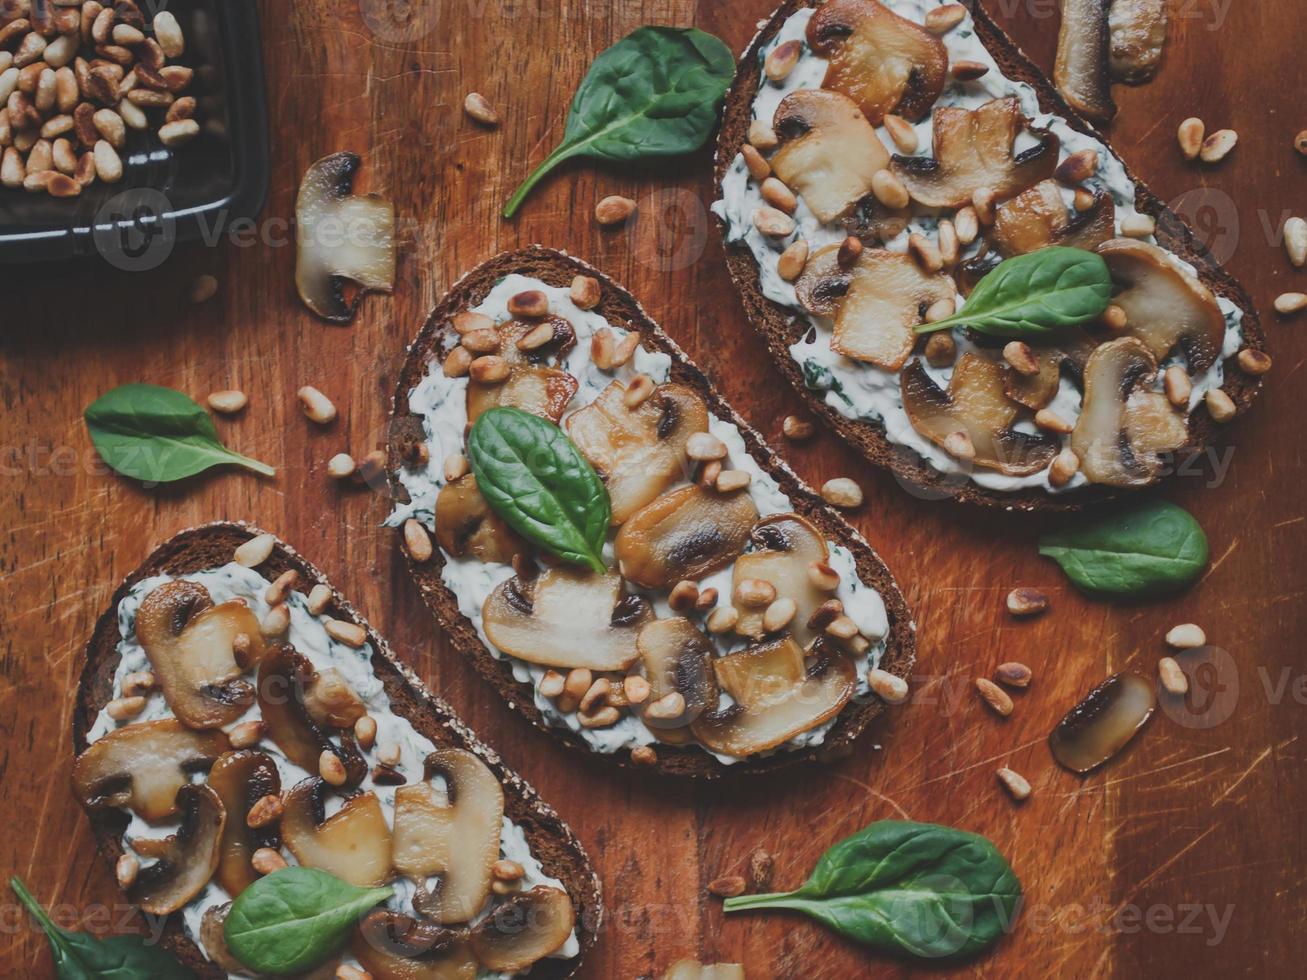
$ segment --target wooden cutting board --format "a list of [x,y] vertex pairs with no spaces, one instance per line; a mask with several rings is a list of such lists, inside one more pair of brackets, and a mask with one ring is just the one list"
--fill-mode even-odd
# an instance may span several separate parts
[[[781,446],[780,421],[799,407],[746,323],[726,275],[710,205],[709,156],[634,173],[574,167],[546,182],[514,223],[497,216],[512,187],[558,142],[572,92],[596,53],[643,23],[701,26],[742,51],[769,1],[448,0],[418,4],[419,29],[387,29],[381,0],[262,5],[274,152],[268,219],[289,219],[299,177],[316,157],[347,148],[363,155],[365,182],[396,201],[404,238],[395,295],[367,299],[353,327],[328,327],[307,314],[293,292],[294,251],[272,225],[274,243],[184,247],[156,271],[126,275],[100,267],[0,269],[0,497],[2,501],[0,641],[0,868],[21,875],[63,923],[103,931],[132,921],[69,793],[69,719],[85,638],[117,583],[161,538],[208,518],[252,518],[303,548],[438,690],[573,823],[602,871],[611,916],[584,976],[609,979],[659,973],[680,956],[745,963],[749,977],[834,978],[911,972],[785,914],[723,917],[707,882],[743,870],[754,847],[774,854],[776,886],[796,887],[825,847],[876,818],[901,817],[951,824],[991,836],[1026,885],[1027,908],[994,954],[949,972],[982,975],[1288,975],[1304,955],[1307,689],[1303,651],[1307,530],[1301,389],[1307,322],[1280,322],[1269,309],[1274,295],[1307,288],[1307,274],[1290,268],[1276,232],[1292,208],[1307,213],[1307,164],[1290,147],[1307,122],[1301,95],[1301,14],[1290,4],[1177,0],[1166,66],[1151,86],[1120,90],[1114,144],[1139,173],[1192,220],[1265,311],[1275,365],[1261,400],[1207,465],[1194,466],[1162,491],[1197,514],[1212,540],[1213,564],[1201,584],[1175,600],[1123,606],[1085,601],[1033,547],[1041,523],[920,500],[824,435],[786,454],[810,483],[848,474],[864,485],[868,501],[853,519],[895,570],[921,627],[916,699],[836,767],[725,788],[669,785],[576,758],[535,733],[447,648],[403,571],[382,495],[335,485],[324,472],[331,454],[379,447],[396,370],[427,309],[459,274],[499,250],[534,241],[572,250],[624,282],[754,424]],[[243,416],[217,422],[228,445],[278,466],[274,481],[228,471],[149,491],[104,472],[90,447],[80,413],[100,393],[129,380],[171,385],[196,396],[235,386],[251,396]],[[1168,626],[1194,620],[1221,649],[1190,709],[1157,717],[1122,759],[1086,779],[1056,769],[1044,740],[1061,713],[1112,670],[1153,674]],[[1051,67],[1058,15],[1053,0],[985,0],[1040,65]],[[43,978],[53,971],[43,939],[10,902],[0,932],[0,974]],[[1184,163],[1174,142],[1177,123],[1191,114],[1240,132],[1239,148],[1215,170]],[[1031,664],[1036,679],[1007,721],[979,704],[970,683],[1010,658]],[[303,420],[293,393],[311,382],[339,405],[342,418],[323,431]],[[1002,597],[1017,584],[1048,590],[1052,610],[1031,623],[1009,618]],[[591,218],[597,199],[617,192],[637,199],[641,212],[628,227],[604,231]],[[504,126],[489,132],[463,118],[462,96],[476,89],[501,108]],[[1015,808],[994,780],[1000,764],[1021,770],[1035,787],[1029,803]],[[187,285],[202,272],[219,278],[218,296],[202,307],[187,304]]]

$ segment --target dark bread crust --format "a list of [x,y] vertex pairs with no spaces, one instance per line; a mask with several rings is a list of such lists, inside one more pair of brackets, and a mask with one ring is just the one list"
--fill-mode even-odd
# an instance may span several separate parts
[[[664,352],[672,357],[671,380],[695,389],[715,415],[738,426],[749,453],[790,498],[796,511],[811,520],[829,539],[841,542],[853,553],[861,580],[882,594],[890,626],[882,668],[907,680],[915,658],[915,628],[908,608],[890,572],[866,541],[801,481],[750,426],[726,403],[698,368],[656,324],[630,294],[592,266],[555,250],[535,246],[495,256],[463,277],[438,304],[410,349],[395,390],[389,455],[392,488],[399,500],[408,498],[396,475],[402,461],[400,447],[421,431],[420,421],[409,412],[408,392],[425,377],[430,361],[441,361],[445,340],[454,334],[449,317],[478,304],[502,277],[517,272],[555,286],[567,286],[577,274],[591,276],[600,281],[602,297],[594,311],[616,325],[640,333],[645,348]],[[531,685],[514,680],[510,660],[495,658],[481,641],[471,621],[459,612],[456,596],[441,581],[443,562],[439,549],[429,563],[417,564],[406,556],[408,566],[424,599],[456,645],[514,709],[540,729],[580,752],[598,756],[576,732],[547,724],[534,703]],[[854,741],[883,709],[880,700],[873,698],[846,707],[820,746],[724,765],[701,749],[657,745],[658,762],[648,772],[704,778],[767,772],[798,763],[839,758],[851,752]],[[631,766],[628,752],[608,754],[618,765]]]
[[[775,363],[811,408],[868,461],[890,470],[921,497],[948,497],[971,504],[1020,511],[1076,511],[1088,505],[1129,495],[1127,491],[1092,485],[1055,495],[1035,486],[1008,493],[989,490],[954,475],[941,474],[910,449],[890,442],[881,424],[847,419],[806,387],[801,367],[791,356],[788,349],[808,328],[791,310],[767,299],[760,290],[758,266],[746,243],[724,242],[729,272],[736,285],[749,320],[766,342]],[[1214,260],[1189,227],[1122,162],[1129,179],[1137,185],[1136,208],[1158,220],[1158,243],[1193,265],[1207,287],[1242,309],[1243,346],[1264,350],[1266,342],[1259,315],[1244,288]],[[724,178],[746,139],[762,73],[759,53],[794,12],[818,5],[817,0],[786,0],[760,31],[739,61],[736,79],[726,98],[715,163],[717,194],[720,199]],[[973,15],[978,36],[1007,78],[1033,86],[1043,110],[1063,117],[1072,129],[1101,141],[1113,153],[1106,137],[1072,110],[1040,71],[974,0],[965,4]],[[1243,414],[1260,391],[1261,379],[1242,371],[1234,356],[1225,360],[1223,388]],[[1189,442],[1176,456],[1205,447],[1215,441],[1221,426],[1200,405],[1189,415]]]
[[[373,648],[372,668],[381,679],[394,711],[435,744],[462,748],[477,753],[505,787],[505,814],[522,828],[534,854],[547,874],[562,881],[574,904],[581,954],[569,960],[544,959],[523,976],[538,980],[562,980],[575,974],[586,951],[594,944],[604,915],[600,883],[586,853],[569,826],[540,798],[534,788],[514,772],[460,720],[449,705],[428,691],[411,671],[399,663],[389,646],[320,572],[290,546],[278,541],[268,559],[255,569],[270,580],[292,568],[300,574],[300,590],[322,583],[332,588],[333,599],[326,612],[334,618],[362,625]],[[130,589],[141,580],[163,573],[179,576],[228,564],[236,547],[263,531],[245,523],[216,522],[183,531],[158,547],[118,588],[108,609],[100,617],[87,647],[87,658],[78,688],[72,735],[74,753],[79,754],[87,748],[86,734],[104,705],[111,699],[114,674],[119,661],[117,608]],[[224,978],[228,975],[204,957],[199,947],[184,934],[180,913],[166,918],[162,944],[202,978]],[[120,838],[130,819],[119,810],[87,811],[99,852],[112,864],[123,852]]]

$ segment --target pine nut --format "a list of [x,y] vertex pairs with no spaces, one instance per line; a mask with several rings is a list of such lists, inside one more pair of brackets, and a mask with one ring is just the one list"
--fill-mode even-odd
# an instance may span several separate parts
[[715,634],[723,634],[734,628],[739,619],[739,610],[731,606],[719,606],[710,613],[707,619],[706,624],[709,632]]
[[444,461],[442,466],[444,479],[448,483],[455,482],[470,472],[470,465],[467,457],[461,453],[451,453]]
[[960,255],[960,242],[954,224],[949,219],[944,219],[939,222],[937,230],[938,243],[940,254],[945,266],[953,266],[958,262]]
[[507,305],[508,312],[514,316],[532,319],[541,318],[549,314],[549,304],[548,297],[542,290],[527,290],[516,294],[509,298]]
[[856,622],[850,617],[846,615],[837,615],[825,628],[825,633],[834,638],[842,640],[851,640],[859,634]]
[[781,181],[773,176],[765,179],[761,186],[761,196],[766,202],[779,210],[792,215],[797,208],[797,199],[793,192]]
[[954,78],[961,81],[974,81],[986,75],[990,71],[989,66],[982,62],[964,59],[953,62],[950,69]]
[[1176,696],[1184,696],[1190,688],[1188,678],[1176,659],[1168,656],[1159,659],[1158,666],[1159,678],[1164,689],[1169,693]]
[[144,710],[146,703],[146,697],[138,696],[123,697],[112,700],[106,706],[105,710],[109,717],[116,721],[121,721],[138,716]]
[[855,236],[847,236],[840,245],[837,254],[837,263],[840,268],[846,270],[851,269],[857,262],[863,251],[863,245],[860,239]]
[[260,624],[261,633],[266,637],[271,638],[284,637],[290,628],[290,614],[289,609],[285,604],[275,606],[265,615]]
[[771,207],[761,207],[754,212],[753,223],[759,232],[766,236],[780,238],[786,237],[793,233],[796,226],[794,220],[788,215],[781,211]]
[[1062,434],[1069,434],[1074,430],[1074,426],[1051,409],[1039,409],[1035,414],[1034,419],[1036,426],[1047,431]]
[[246,816],[246,823],[248,827],[256,829],[268,826],[280,819],[284,812],[284,801],[280,795],[268,794],[257,800],[249,809]]
[[468,367],[468,373],[471,379],[480,384],[497,384],[507,380],[510,373],[510,367],[506,359],[498,355],[483,355],[473,359]]
[[1095,204],[1097,200],[1094,194],[1082,187],[1076,188],[1073,197],[1073,207],[1079,213],[1083,213],[1091,209]]
[[1057,181],[1065,185],[1074,185],[1082,183],[1094,175],[1099,170],[1100,160],[1098,152],[1092,149],[1086,149],[1071,154],[1062,161],[1055,169],[1054,176]]
[[1039,374],[1040,366],[1029,345],[1021,341],[1013,340],[1006,344],[1003,349],[1003,358],[1017,373],[1027,377],[1031,377]]
[[623,679],[623,690],[628,703],[632,705],[641,704],[647,700],[651,690],[648,681],[640,675],[630,675]]
[[705,488],[710,488],[715,486],[716,482],[722,471],[723,467],[721,461],[715,460],[705,462],[700,469],[696,480],[697,484]]
[[1265,352],[1252,348],[1246,348],[1238,353],[1238,362],[1241,368],[1246,373],[1253,376],[1260,376],[1269,372],[1272,366],[1272,359]]
[[807,566],[807,575],[810,583],[816,589],[826,592],[833,592],[837,590],[841,581],[839,573],[832,567],[828,561],[820,560],[815,560]]
[[1295,137],[1294,144],[1295,150],[1302,156],[1307,157],[1307,130],[1303,130]]
[[800,276],[807,262],[810,247],[805,239],[798,239],[786,248],[779,258],[777,264],[777,273],[784,281],[792,282]]
[[612,226],[626,222],[635,212],[637,206],[634,200],[617,195],[613,195],[604,198],[597,203],[595,210],[595,219],[601,226]]
[[993,682],[985,678],[977,678],[974,682],[977,691],[981,698],[993,711],[1001,716],[1006,717],[1012,713],[1014,706],[1010,696]]
[[196,305],[202,304],[212,299],[217,294],[219,283],[213,275],[203,274],[195,277],[189,285],[187,296],[188,301]]
[[880,203],[891,210],[901,210],[908,207],[911,199],[908,190],[899,177],[887,169],[882,169],[873,174],[871,182],[871,187],[873,194]]
[[337,755],[331,750],[324,750],[321,754],[319,760],[319,773],[326,782],[333,786],[342,786],[348,779],[348,774],[343,763]]
[[919,140],[914,126],[902,117],[892,114],[888,114],[884,117],[883,124],[890,136],[896,147],[902,154],[909,155],[913,154],[919,149]]
[[333,599],[333,594],[331,588],[324,584],[316,584],[310,592],[307,601],[307,606],[310,613],[316,616],[323,614]]
[[972,206],[981,225],[988,226],[992,224],[995,219],[995,208],[997,200],[995,191],[988,187],[981,187],[974,191],[972,197]]
[[805,441],[813,437],[816,431],[815,425],[811,422],[790,414],[782,421],[782,432],[787,439],[798,442]]
[[1180,124],[1177,133],[1178,142],[1185,159],[1191,161],[1197,159],[1203,147],[1205,136],[1205,125],[1201,119],[1191,116]]
[[72,35],[64,35],[48,43],[42,54],[43,60],[55,70],[67,66],[76,55],[79,44],[79,39]]
[[943,259],[939,249],[936,245],[923,235],[916,233],[909,235],[908,244],[909,252],[913,255],[924,270],[930,273],[937,273],[943,269]]
[[684,696],[679,691],[672,691],[647,705],[644,712],[646,716],[658,720],[670,720],[678,718],[686,711],[686,704]]
[[[543,322],[538,325],[519,338],[516,344],[517,349],[525,351],[537,350],[553,341],[555,333],[553,323]],[[468,337],[473,336],[470,334],[464,337],[464,344],[466,345]],[[496,343],[496,351],[499,343]]]
[[601,677],[594,680],[581,698],[579,705],[580,712],[588,714],[593,713],[594,709],[608,698],[612,688],[611,680]]
[[1011,687],[1024,689],[1028,687],[1032,678],[1032,671],[1026,664],[1013,661],[1000,664],[995,671],[995,681]]
[[895,705],[904,703],[909,698],[909,685],[905,680],[886,671],[876,668],[868,672],[868,685],[875,694],[888,704]]
[[490,317],[484,314],[467,311],[463,311],[451,317],[450,323],[458,334],[463,335],[480,330],[492,330],[495,326],[495,321]]
[[798,62],[802,49],[802,44],[797,40],[791,40],[782,43],[774,48],[767,56],[764,63],[764,71],[768,79],[775,83],[780,83],[788,77]]
[[704,461],[719,460],[725,458],[727,454],[727,447],[720,439],[708,432],[698,432],[691,434],[686,444],[686,453],[689,458],[696,461]]
[[[475,355],[494,353],[498,353],[501,349],[502,344],[499,332],[493,328],[489,329],[472,330],[462,335],[462,346]],[[543,325],[548,327],[548,323]]]
[[794,599],[786,597],[777,599],[770,604],[763,613],[762,624],[765,631],[770,633],[778,631],[789,625],[797,615],[797,604]]
[[26,176],[26,169],[22,156],[14,146],[4,148],[3,159],[0,163],[0,184],[7,188],[14,189],[22,187]]
[[184,38],[181,28],[174,15],[167,11],[162,11],[153,18],[153,26],[155,37],[167,57],[173,59],[181,57],[185,49]]
[[761,182],[771,175],[771,168],[768,162],[756,148],[748,143],[744,143],[741,148],[741,154],[744,159],[745,165],[751,177],[756,181]]
[[[956,342],[951,333],[943,331],[930,334],[925,350],[925,357],[930,365],[936,367],[945,367],[954,363],[957,355],[957,349]],[[927,312],[928,317],[934,313],[935,303]],[[939,322],[936,320],[928,320],[928,322]]]
[[1220,162],[1234,149],[1238,141],[1238,135],[1234,130],[1226,129],[1216,132],[1204,139],[1200,152],[1200,158],[1204,163],[1213,164]]
[[1283,316],[1291,316],[1307,309],[1307,293],[1293,292],[1280,294],[1274,301],[1276,312]]
[[418,564],[424,564],[432,558],[434,551],[431,539],[425,527],[419,522],[413,519],[407,519],[403,527],[403,538],[405,549],[413,561]]
[[838,617],[844,614],[844,607],[842,601],[833,598],[825,601],[810,615],[807,623],[808,629],[823,630]]
[[392,767],[396,767],[400,764],[402,753],[400,746],[394,743],[385,743],[377,746],[376,753],[377,760],[382,764]]
[[695,608],[700,611],[706,611],[710,610],[716,606],[719,596],[718,588],[712,587],[700,590],[699,596],[695,603]]
[[200,134],[199,123],[193,119],[182,119],[171,122],[167,122],[158,130],[158,135],[162,143],[167,147],[172,148],[188,142]]
[[272,607],[287,602],[299,579],[298,570],[290,569],[280,575],[269,585],[264,594],[265,602]]
[[720,877],[710,882],[707,890],[714,896],[724,898],[732,898],[743,894],[746,886],[744,878],[738,875]]
[[41,113],[50,113],[54,107],[56,99],[56,78],[54,70],[48,67],[44,68],[35,65],[31,67],[40,69],[33,100],[35,106]]
[[1077,454],[1071,448],[1064,448],[1055,458],[1049,469],[1049,484],[1054,487],[1062,487],[1069,483],[1079,470],[1080,466],[1080,460]]
[[[1284,227],[1284,239],[1286,250],[1292,264],[1297,268],[1301,268],[1307,265],[1307,220],[1296,216],[1288,219]],[[29,170],[31,165],[29,161]]]
[[272,534],[264,533],[251,538],[235,549],[233,557],[235,562],[245,567],[254,568],[266,561],[271,554],[276,540]]
[[1205,632],[1197,624],[1188,623],[1175,626],[1168,631],[1165,638],[1166,643],[1174,649],[1192,649],[1205,646],[1207,642]]
[[616,368],[624,365],[630,361],[641,342],[641,335],[636,332],[630,332],[617,345],[612,354],[612,366]]
[[599,281],[593,277],[581,275],[576,275],[570,285],[569,296],[573,304],[583,310],[590,310],[599,303],[601,294]]
[[330,477],[337,480],[347,479],[355,474],[357,467],[355,460],[350,454],[342,452],[331,457],[327,464],[327,472]]
[[139,872],[140,867],[138,859],[133,855],[125,853],[119,856],[115,864],[115,876],[120,888],[127,889],[133,885]]
[[337,409],[328,397],[315,387],[306,385],[298,389],[297,396],[304,414],[310,421],[320,425],[327,425],[337,418]]
[[924,25],[927,31],[937,35],[945,34],[957,26],[966,17],[966,8],[960,4],[951,4],[931,9],[924,18]]
[[751,123],[748,132],[748,142],[757,149],[765,153],[775,149],[779,146],[779,139],[771,126],[759,118]]
[[699,586],[692,580],[682,580],[677,583],[669,593],[668,604],[673,611],[682,612],[692,608],[698,600],[699,594]]
[[468,117],[480,124],[492,128],[497,127],[501,120],[498,113],[486,97],[475,91],[466,96],[463,105],[464,110]]
[[563,692],[579,701],[589,689],[593,683],[593,674],[588,668],[574,668],[567,673]]
[[827,480],[821,487],[820,494],[826,502],[836,507],[847,509],[854,509],[863,503],[863,493],[859,485],[850,478],[840,477]]
[[770,582],[762,579],[752,578],[745,578],[735,585],[734,596],[736,602],[748,608],[764,608],[770,605],[777,597],[776,587]]
[[521,879],[525,873],[523,866],[517,861],[502,859],[494,862],[491,869],[492,876],[498,880],[505,881],[511,881]]
[[1153,217],[1141,214],[1131,214],[1120,220],[1120,231],[1123,236],[1139,239],[1149,238],[1156,233],[1156,222]]
[[560,672],[550,669],[542,677],[538,687],[539,692],[544,696],[551,699],[555,698],[564,693],[565,678]]
[[996,774],[998,779],[1010,795],[1014,801],[1021,802],[1028,798],[1031,792],[1031,787],[1028,781],[1018,773],[1011,769],[1006,767],[998,769]]
[[152,671],[129,672],[124,677],[122,683],[122,692],[124,696],[132,697],[145,694],[153,690],[156,684],[156,678]]
[[208,406],[215,411],[227,415],[236,414],[244,409],[248,403],[248,397],[240,390],[231,389],[213,392],[206,399]]
[[1217,388],[1209,390],[1205,393],[1204,400],[1209,414],[1216,423],[1225,423],[1233,419],[1238,413],[1237,407],[1231,398],[1221,389]]
[[632,748],[630,756],[632,764],[640,768],[647,768],[656,765],[657,761],[657,757],[656,750],[646,744]]
[[1034,588],[1019,587],[1010,591],[1006,598],[1006,607],[1012,615],[1020,617],[1028,617],[1036,615],[1046,610],[1050,604],[1049,596],[1042,591]]
[[976,455],[976,449],[973,441],[967,432],[959,430],[951,433],[945,437],[942,448],[953,457],[962,461],[969,461],[974,459]]
[[464,376],[469,373],[472,357],[471,353],[465,348],[460,345],[452,348],[446,356],[442,366],[442,372],[446,377],[455,378]]
[[971,245],[979,235],[979,221],[976,209],[969,205],[960,209],[954,216],[954,225],[961,245]]
[[323,626],[330,637],[356,649],[363,647],[367,639],[366,630],[360,625],[346,621],[332,619],[328,619]]
[[93,150],[97,176],[103,182],[112,184],[118,182],[123,177],[123,168],[121,160],[117,152],[110,143],[104,140],[98,140],[94,145]]
[[652,379],[647,374],[640,374],[632,378],[625,391],[623,398],[624,406],[631,410],[637,409],[652,396],[656,387]]
[[287,862],[276,849],[266,847],[256,849],[251,857],[251,867],[261,875],[267,875],[287,867]]
[[228,734],[229,743],[232,749],[239,750],[250,748],[258,743],[261,739],[265,730],[264,722],[256,720],[237,724]]

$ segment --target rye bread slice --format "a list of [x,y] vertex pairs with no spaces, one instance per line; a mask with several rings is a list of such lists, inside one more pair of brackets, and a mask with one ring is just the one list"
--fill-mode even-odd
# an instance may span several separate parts
[[[804,335],[808,325],[793,311],[764,297],[759,284],[759,268],[746,243],[725,243],[728,268],[749,319],[766,342],[776,364],[814,412],[869,461],[890,470],[919,497],[952,499],[978,505],[1017,511],[1075,511],[1092,504],[1129,495],[1129,491],[1091,485],[1054,495],[1036,486],[1011,492],[994,491],[937,471],[912,450],[889,441],[881,423],[847,419],[806,387],[801,366],[790,356],[789,346]],[[1241,309],[1244,346],[1263,350],[1266,342],[1259,316],[1245,289],[1212,258],[1190,228],[1123,163],[1127,176],[1137,186],[1136,209],[1157,219],[1159,243],[1197,268],[1200,279],[1217,295],[1225,297]],[[817,0],[786,0],[764,25],[739,60],[735,82],[727,95],[715,159],[716,194],[721,198],[723,179],[747,138],[753,103],[762,77],[760,51],[774,37],[788,18],[806,7],[818,6]],[[994,22],[979,3],[968,3],[980,39],[1006,77],[1033,86],[1043,110],[1063,117],[1072,129],[1099,140],[1117,157],[1105,136],[1071,110],[1045,75]],[[1261,387],[1261,379],[1243,371],[1233,356],[1224,362],[1224,389],[1241,413],[1247,410]],[[1189,415],[1189,444],[1175,455],[1180,459],[1211,444],[1222,427],[1200,405]]]
[[[461,721],[450,706],[430,692],[415,675],[398,661],[386,642],[314,566],[288,545],[277,541],[269,558],[255,569],[271,581],[291,568],[299,573],[301,591],[322,583],[332,589],[332,600],[326,611],[331,617],[363,626],[373,650],[372,665],[390,700],[393,710],[433,743],[475,752],[505,786],[505,814],[523,829],[533,854],[539,859],[546,874],[561,881],[573,901],[581,954],[573,959],[543,959],[523,976],[538,980],[562,980],[575,974],[586,951],[594,944],[604,916],[600,882],[578,838],[556,812],[540,799],[535,789],[512,770]],[[78,688],[72,734],[74,752],[79,754],[87,748],[86,734],[105,704],[111,699],[114,674],[119,661],[117,606],[137,582],[162,573],[179,576],[221,566],[231,561],[234,548],[263,531],[245,523],[216,522],[185,530],[158,547],[118,588],[108,609],[100,617],[87,647],[87,659]],[[228,976],[205,957],[197,944],[185,935],[180,913],[166,918],[162,944],[205,980]],[[98,850],[112,865],[123,852],[121,837],[129,822],[128,814],[120,810],[87,811]]]
[[[915,658],[915,629],[908,607],[888,568],[860,535],[800,479],[718,393],[716,389],[625,289],[585,262],[539,245],[497,255],[462,277],[435,308],[410,349],[397,384],[392,411],[389,462],[392,488],[399,500],[409,499],[397,476],[404,447],[423,438],[421,418],[410,413],[408,393],[426,375],[430,362],[441,363],[447,340],[455,334],[449,317],[479,304],[501,278],[516,272],[555,286],[566,286],[578,275],[592,276],[600,282],[602,299],[593,310],[613,324],[639,333],[646,349],[664,352],[672,358],[671,380],[696,390],[716,416],[737,426],[749,452],[758,465],[774,477],[797,511],[811,521],[827,538],[849,547],[862,581],[877,590],[885,601],[890,626],[881,668],[907,679]],[[427,563],[414,563],[405,550],[408,567],[424,599],[454,643],[511,706],[540,729],[578,751],[596,755],[580,735],[568,729],[549,725],[535,706],[531,686],[514,679],[510,660],[496,658],[481,641],[472,622],[459,612],[456,595],[441,582],[443,559],[439,550]],[[707,778],[768,772],[799,763],[838,758],[850,753],[854,742],[883,708],[877,698],[847,705],[821,745],[724,765],[702,749],[656,745],[658,760],[652,770],[663,774]],[[629,752],[607,754],[620,765],[631,766]]]

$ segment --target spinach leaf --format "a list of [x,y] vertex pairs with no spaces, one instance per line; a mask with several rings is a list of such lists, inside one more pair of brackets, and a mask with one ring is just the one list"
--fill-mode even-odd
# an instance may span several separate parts
[[159,386],[144,384],[126,384],[104,394],[86,409],[85,418],[92,441],[100,455],[111,468],[126,476],[150,483],[170,482],[191,476],[220,464],[235,464],[264,475],[272,476],[276,472],[269,466],[226,449],[220,441],[212,420],[203,408],[183,393]]
[[1106,515],[1039,538],[1039,554],[1053,558],[1076,585],[1091,593],[1116,596],[1165,594],[1185,588],[1200,576],[1209,558],[1209,546],[1201,526],[1187,511],[1167,501],[1153,501],[1121,513]]
[[144,937],[133,935],[112,936],[102,939],[61,929],[49,917],[17,877],[11,877],[9,884],[21,902],[40,925],[50,944],[57,977],[61,980],[95,980],[100,977],[109,980],[194,980],[195,974],[160,946],[147,945]]
[[905,821],[878,821],[831,847],[818,862],[808,880],[796,892],[745,896],[725,900],[726,912],[763,908],[781,908],[801,911],[840,934],[879,950],[932,960],[973,956],[994,944],[1013,923],[1021,896],[1021,885],[1005,859],[986,838],[949,827]]
[[503,217],[511,218],[538,182],[563,161],[577,156],[612,162],[638,161],[693,152],[703,146],[712,133],[723,98],[733,78],[735,63],[730,50],[716,37],[699,30],[644,26],[598,55],[572,100],[563,140],[518,189],[504,208]]
[[585,457],[559,427],[546,420],[517,408],[497,407],[480,414],[467,439],[467,455],[480,491],[494,511],[522,536],[566,561],[588,566],[601,573],[605,568],[602,552],[612,513],[606,488]]
[[255,972],[279,975],[301,972],[322,963],[344,944],[362,916],[395,893],[391,886],[369,889],[353,886],[323,870],[292,865],[257,880],[236,897],[224,926],[224,938],[233,955]]
[[945,319],[916,327],[916,333],[925,333],[965,325],[984,334],[1001,337],[1041,339],[1059,330],[1081,325],[1099,317],[1110,303],[1112,284],[1108,268],[1101,256],[1081,249],[1053,246],[1005,260],[979,281],[961,310]]

